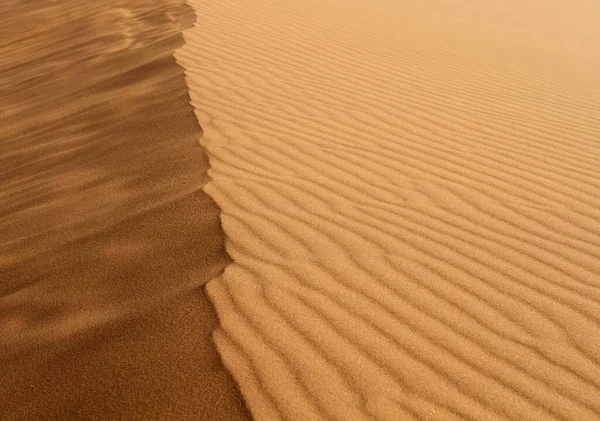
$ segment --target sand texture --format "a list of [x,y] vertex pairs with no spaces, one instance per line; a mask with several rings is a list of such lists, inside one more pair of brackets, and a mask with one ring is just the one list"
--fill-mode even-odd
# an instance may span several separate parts
[[0,10],[0,421],[35,420],[237,420],[250,418],[234,383],[221,363],[210,336],[218,321],[200,286],[219,273],[229,261],[225,253],[216,204],[200,189],[207,181],[207,161],[198,142],[202,134],[190,103],[183,71],[171,54],[183,41],[181,31],[195,21],[194,11],[179,0],[42,1],[4,0]]
[[396,0],[191,0],[200,21],[184,33],[186,44],[175,56],[184,67],[209,157],[211,182],[204,188],[221,208],[227,250],[233,260],[222,276],[208,283],[207,290],[221,320],[215,338],[220,353],[235,378],[256,420],[599,420],[600,414],[600,105],[599,2],[582,0],[464,2],[455,0],[408,1]]

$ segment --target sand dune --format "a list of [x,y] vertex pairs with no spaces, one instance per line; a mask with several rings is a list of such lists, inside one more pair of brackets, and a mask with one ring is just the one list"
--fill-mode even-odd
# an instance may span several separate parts
[[228,262],[215,203],[200,189],[206,181],[207,160],[198,144],[201,132],[189,101],[183,70],[171,54],[183,41],[180,31],[196,20],[192,10],[179,0],[44,1],[3,0],[0,24],[0,322],[0,419],[4,421],[31,420],[237,420],[250,418],[233,381],[221,363],[210,336],[218,320],[200,286],[221,272]]
[[417,419],[438,420],[600,420],[600,143],[598,56],[600,4],[589,1],[494,1],[490,2],[359,0],[280,0],[220,1],[190,0],[201,20],[184,34],[187,43],[175,56],[185,66],[195,111],[204,130],[213,181],[204,188],[221,207],[227,250],[234,262],[206,287],[221,319],[214,340],[257,420],[406,420]]

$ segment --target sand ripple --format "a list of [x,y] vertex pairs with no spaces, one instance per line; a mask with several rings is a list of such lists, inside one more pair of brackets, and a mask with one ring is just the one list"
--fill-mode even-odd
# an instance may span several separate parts
[[600,40],[591,16],[598,16],[598,5],[590,2],[501,2],[480,6],[447,1],[413,2],[385,1],[191,0],[201,22],[185,33],[187,44],[177,57],[185,65],[195,110],[204,130],[213,181],[204,188],[220,205],[228,252],[235,262],[207,288],[221,319],[215,340],[257,420],[411,420],[501,420],[600,420],[600,178],[600,130],[596,43]]

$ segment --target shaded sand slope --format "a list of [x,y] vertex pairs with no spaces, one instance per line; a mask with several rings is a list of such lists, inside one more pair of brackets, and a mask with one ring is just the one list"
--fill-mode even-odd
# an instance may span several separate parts
[[205,281],[219,274],[227,263],[216,205],[201,189],[206,180],[207,160],[197,142],[202,133],[190,106],[183,71],[176,63],[171,52],[184,42],[180,32],[195,20],[194,12],[181,1],[138,0],[90,2],[63,0],[56,2],[3,1],[0,23],[0,278],[0,420],[233,420],[249,418],[240,396],[209,338],[217,322],[213,310],[200,288]]
[[220,327],[214,337],[256,420],[413,420],[600,420],[600,120],[599,31],[600,3],[589,1],[435,1],[281,0],[219,1],[191,0],[202,23],[184,33],[187,44],[176,56],[186,69],[196,113],[204,130],[213,181],[204,188],[221,206],[227,249],[234,261],[219,279],[209,282],[207,289],[219,313]]

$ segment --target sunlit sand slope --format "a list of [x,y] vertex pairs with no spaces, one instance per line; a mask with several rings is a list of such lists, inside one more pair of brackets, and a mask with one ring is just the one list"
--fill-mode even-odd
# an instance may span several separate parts
[[177,57],[186,69],[194,107],[204,131],[213,181],[204,188],[218,203],[233,265],[207,287],[221,320],[214,339],[257,420],[406,420],[417,419],[438,420],[600,420],[600,107],[599,3],[584,1],[464,2],[460,1],[256,0],[190,1],[201,20],[184,34],[188,43]]

